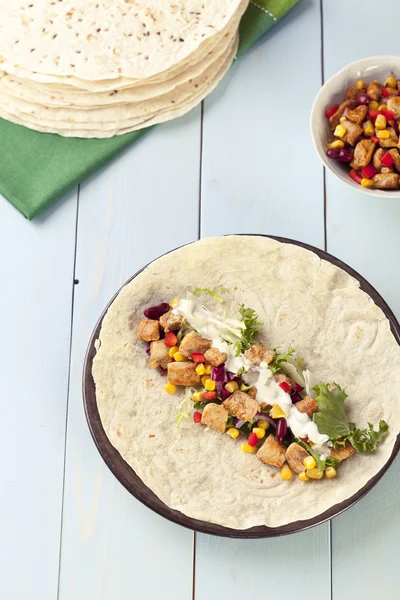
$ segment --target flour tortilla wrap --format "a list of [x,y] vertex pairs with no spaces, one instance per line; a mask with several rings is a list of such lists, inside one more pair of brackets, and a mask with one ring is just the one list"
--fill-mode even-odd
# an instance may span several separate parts
[[0,0],[0,55],[11,64],[18,65],[28,71],[47,75],[70,76],[89,81],[96,81],[126,77],[134,79],[144,79],[166,71],[184,61],[227,26],[234,17],[242,0],[187,0],[171,4],[161,0],[84,0],[71,0],[67,3],[44,0],[30,0],[29,5],[23,0]]
[[[389,460],[400,426],[398,392],[400,385],[400,349],[391,332],[388,320],[367,294],[360,290],[358,282],[345,272],[305,249],[266,238],[245,236],[230,236],[203,240],[175,251],[155,261],[121,291],[109,309],[103,321],[93,366],[97,403],[103,426],[110,441],[149,488],[170,507],[191,517],[238,529],[261,525],[275,527],[299,520],[312,518],[351,496],[366,484]],[[183,396],[183,391],[171,396],[164,391],[166,380],[157,370],[150,369],[144,343],[136,338],[136,328],[145,308],[176,297],[185,297],[187,291],[199,287],[222,287],[226,287],[234,304],[244,303],[256,310],[264,324],[261,331],[261,339],[270,346],[286,349],[291,343],[320,382],[335,381],[347,390],[346,410],[350,419],[363,428],[369,420],[375,423],[384,418],[390,426],[389,433],[375,453],[368,456],[357,454],[341,464],[336,479],[304,483],[296,479],[283,482],[277,469],[262,464],[256,456],[243,453],[237,440],[187,420],[177,429],[174,412]]]

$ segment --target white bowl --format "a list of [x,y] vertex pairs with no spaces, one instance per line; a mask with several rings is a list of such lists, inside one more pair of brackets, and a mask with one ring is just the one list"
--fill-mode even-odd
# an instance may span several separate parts
[[378,56],[359,60],[348,65],[328,80],[321,88],[314,102],[311,113],[311,132],[314,145],[319,156],[324,165],[342,181],[356,190],[372,196],[400,198],[400,190],[377,190],[365,188],[354,182],[349,176],[349,166],[329,158],[326,154],[326,144],[333,138],[325,112],[327,107],[334,104],[340,104],[344,101],[346,93],[349,87],[354,86],[357,80],[362,79],[368,83],[375,79],[381,82],[385,81],[392,72],[400,79],[400,56]]

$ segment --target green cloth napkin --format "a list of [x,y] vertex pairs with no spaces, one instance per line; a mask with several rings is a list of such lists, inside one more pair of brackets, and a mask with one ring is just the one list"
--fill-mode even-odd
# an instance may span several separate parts
[[[109,139],[91,139],[65,138],[52,134],[40,133],[0,119],[0,193],[6,198],[27,218],[31,220],[54,203],[69,190],[104,165],[123,150],[132,144],[150,129],[145,129]],[[279,21],[299,0],[251,0],[248,8],[242,19],[240,26],[240,44],[238,55],[242,54]]]

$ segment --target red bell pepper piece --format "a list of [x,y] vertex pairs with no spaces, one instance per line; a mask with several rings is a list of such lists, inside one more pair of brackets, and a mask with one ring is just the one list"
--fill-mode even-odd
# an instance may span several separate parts
[[205,400],[211,400],[216,398],[216,392],[214,391],[207,391],[202,394],[202,398]]
[[196,363],[201,363],[205,362],[205,358],[203,354],[201,353],[192,353],[191,356],[192,360]]
[[374,142],[376,144],[380,142],[378,141],[380,141],[378,137],[374,135],[375,136],[371,136],[371,138],[370,138],[372,142]]
[[339,107],[339,105],[338,104],[334,104],[326,109],[325,114],[326,118],[328,118],[328,119],[335,114],[335,113]]
[[202,413],[200,412],[194,412],[193,417],[194,424],[195,423],[200,423],[202,418]]
[[259,440],[256,434],[252,432],[252,433],[249,434],[247,442],[248,442],[249,446],[251,446],[253,447],[257,445]]
[[291,386],[286,382],[281,382],[279,385],[284,392],[289,393],[291,389]]
[[369,109],[368,114],[370,118],[371,119],[375,121],[379,114],[381,114],[380,111],[376,110],[370,110]]
[[386,98],[390,96],[391,95],[389,90],[386,88],[382,88],[382,96]]
[[382,157],[380,161],[383,166],[389,168],[394,164],[394,159],[388,150]]
[[172,332],[170,332],[172,331],[168,332],[164,340],[165,345],[169,347],[172,347],[177,345],[178,343],[178,339],[176,335]]
[[362,175],[360,172],[353,169],[349,173],[350,178],[352,178],[357,184],[361,185]]
[[386,117],[387,121],[394,119],[394,112],[387,109],[385,110],[381,110],[380,113]]
[[369,163],[369,164],[362,168],[361,172],[362,172],[363,177],[364,177],[368,179],[372,179],[374,175],[376,175],[378,171],[377,170],[374,166],[373,163]]

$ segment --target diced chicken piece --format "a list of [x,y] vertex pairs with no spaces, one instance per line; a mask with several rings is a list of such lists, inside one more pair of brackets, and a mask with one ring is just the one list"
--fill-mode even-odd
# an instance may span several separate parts
[[276,353],[272,350],[259,343],[256,343],[247,350],[246,350],[244,354],[245,358],[249,360],[253,364],[259,366],[263,362],[269,364],[275,359]]
[[180,386],[189,386],[196,385],[200,383],[200,376],[196,372],[196,363],[190,362],[176,362],[174,361],[167,364],[168,371],[168,382]]
[[255,399],[257,394],[257,390],[255,386],[253,386],[248,389],[250,390],[247,390],[247,394],[252,398]]
[[160,339],[159,321],[155,320],[143,319],[139,324],[137,330],[137,338],[138,338],[147,342],[158,340]]
[[309,396],[305,396],[305,398],[295,404],[296,408],[302,413],[306,413],[312,419],[312,415],[318,411],[318,405],[315,399],[314,399]]
[[394,166],[396,169],[396,170],[400,172],[400,156],[399,151],[395,148],[394,148],[389,151],[390,154],[394,160]]
[[373,164],[375,168],[379,171],[381,171],[383,165],[380,163],[382,157],[385,153],[385,150],[381,148],[378,148],[375,152],[373,156]]
[[274,377],[275,381],[279,384],[284,382],[289,384],[291,387],[295,385],[295,381],[286,375],[281,373],[278,373],[274,375]]
[[400,90],[400,80],[397,80],[397,89]]
[[349,441],[346,441],[344,446],[337,446],[336,448],[332,448],[330,451],[330,456],[335,459],[342,461],[354,454],[355,450],[354,448]]
[[395,96],[396,95],[398,90],[396,88],[388,87],[390,86],[386,87],[387,92],[389,93],[391,97]]
[[346,129],[346,133],[341,139],[346,142],[350,144],[351,146],[355,146],[358,140],[363,132],[363,128],[356,124],[348,120],[341,123]]
[[360,169],[370,163],[375,147],[375,143],[368,139],[362,139],[356,146],[354,152],[354,157],[351,166],[354,169]]
[[387,108],[394,113],[394,118],[396,119],[400,119],[400,97],[398,96],[394,96],[390,98],[389,97],[387,104]]
[[305,470],[304,463],[304,459],[310,456],[307,451],[298,444],[294,442],[290,445],[286,451],[286,459],[290,467],[296,474],[300,474]]
[[224,401],[223,405],[230,414],[244,421],[252,421],[255,415],[260,409],[259,403],[248,394],[237,389],[233,394]]
[[285,460],[285,455],[286,447],[278,443],[274,435],[270,434],[265,441],[257,453],[258,458],[265,464],[271,465],[280,468],[284,464]]
[[379,173],[381,174],[376,174],[373,178],[374,184],[375,189],[399,189],[399,175],[396,173]]
[[366,105],[361,105],[356,108],[353,110],[349,109],[351,108],[346,108],[343,114],[343,116],[354,123],[360,125],[365,118],[367,114],[368,109]]
[[382,95],[382,87],[383,87],[378,81],[374,80],[368,86],[367,90],[367,94],[372,100],[379,101]]
[[[390,148],[395,147],[398,145],[399,139],[394,128],[390,127],[387,127],[387,131],[388,131],[390,135],[389,138],[380,138],[379,143],[380,141],[380,146],[383,148]],[[378,130],[376,130],[376,135],[378,134]]]
[[332,131],[334,131],[336,127],[340,122],[340,118],[342,117],[345,110],[347,108],[354,106],[354,104],[352,100],[345,100],[338,108],[336,112],[329,118],[329,121]]
[[202,337],[194,331],[189,332],[191,333],[186,334],[183,338],[179,348],[180,353],[187,357],[190,357],[192,353],[200,353],[204,354],[210,347],[212,343],[212,341]]
[[218,349],[214,348],[210,348],[204,353],[205,361],[214,367],[216,367],[222,365],[227,359],[227,354],[223,352],[220,352]]
[[220,432],[225,432],[227,420],[229,415],[226,409],[221,405],[213,403],[208,403],[205,407],[202,414],[201,423],[210,427]]
[[166,368],[169,363],[174,360],[168,355],[169,348],[165,344],[163,339],[151,342],[150,347],[150,359],[149,363],[151,368],[157,368],[159,367]]
[[360,90],[355,87],[350,87],[348,90],[346,97],[346,100],[350,100],[351,102],[355,102],[360,91]]
[[171,310],[161,316],[159,320],[161,326],[166,333],[170,331],[176,331],[180,328],[182,321],[182,317],[176,314]]

